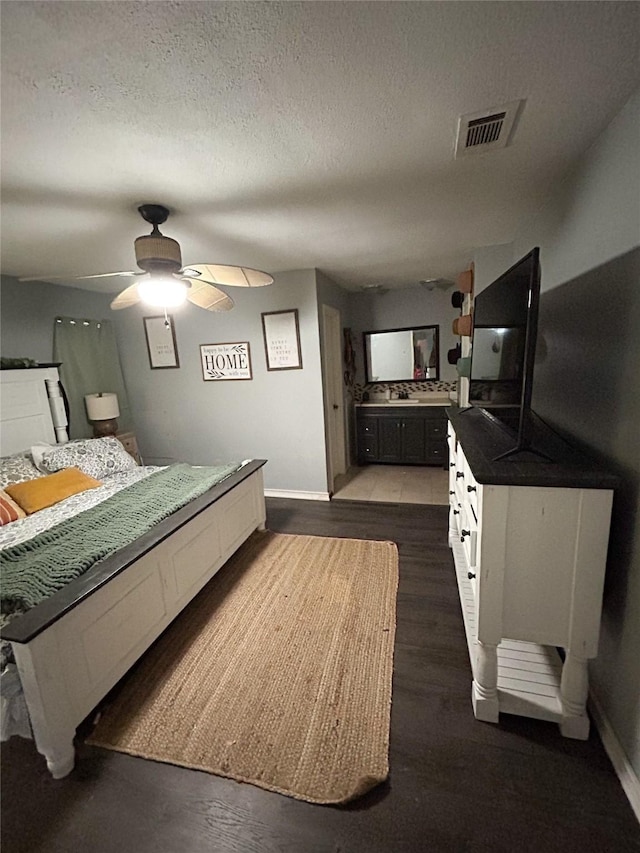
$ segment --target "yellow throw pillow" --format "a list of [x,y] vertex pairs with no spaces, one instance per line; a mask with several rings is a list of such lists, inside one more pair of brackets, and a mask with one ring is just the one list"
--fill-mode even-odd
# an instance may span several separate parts
[[40,477],[33,480],[7,486],[5,491],[28,515],[40,510],[51,506],[75,494],[101,486],[101,482],[87,475],[74,466],[47,476]]

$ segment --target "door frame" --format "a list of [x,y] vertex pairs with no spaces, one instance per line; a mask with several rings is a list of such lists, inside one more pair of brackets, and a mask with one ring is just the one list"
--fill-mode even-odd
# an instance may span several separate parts
[[347,471],[346,411],[345,403],[343,358],[342,349],[342,324],[340,311],[332,306],[321,304],[321,335],[322,347],[321,354],[323,391],[325,415],[325,432],[328,492],[332,496],[336,478]]

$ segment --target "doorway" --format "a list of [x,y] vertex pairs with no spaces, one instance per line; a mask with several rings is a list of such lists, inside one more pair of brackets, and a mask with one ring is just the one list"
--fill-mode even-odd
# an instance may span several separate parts
[[321,313],[322,319],[322,349],[323,383],[325,410],[325,427],[327,458],[327,482],[330,495],[334,492],[336,479],[346,473],[346,428],[342,357],[342,328],[340,311],[331,306],[323,304]]
[[347,501],[449,505],[449,471],[437,466],[409,466],[372,464],[350,468],[344,478],[340,478],[333,496],[334,501]]

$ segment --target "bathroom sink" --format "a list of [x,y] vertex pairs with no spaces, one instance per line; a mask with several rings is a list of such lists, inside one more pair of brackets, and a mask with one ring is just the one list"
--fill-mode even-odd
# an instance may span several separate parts
[[451,401],[449,397],[445,395],[441,397],[431,397],[408,399],[389,400],[387,404],[391,405],[448,405]]
[[441,395],[430,397],[407,399],[375,400],[359,404],[366,406],[447,406],[451,404],[451,400],[448,395]]

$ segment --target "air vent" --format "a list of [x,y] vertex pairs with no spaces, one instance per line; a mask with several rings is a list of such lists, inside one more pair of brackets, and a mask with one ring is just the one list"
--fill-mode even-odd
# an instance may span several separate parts
[[455,158],[498,148],[504,148],[511,142],[516,121],[522,110],[524,100],[518,100],[493,109],[464,115],[459,118],[455,151]]

